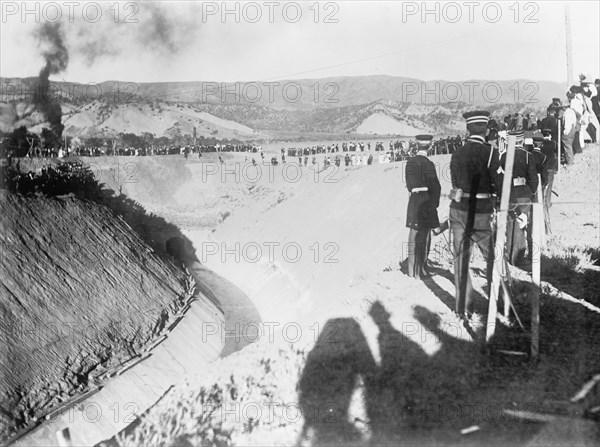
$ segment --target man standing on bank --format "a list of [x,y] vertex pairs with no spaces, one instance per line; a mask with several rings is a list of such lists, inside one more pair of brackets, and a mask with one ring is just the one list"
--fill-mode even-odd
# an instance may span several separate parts
[[[529,222],[531,222],[531,204],[537,191],[538,181],[535,158],[524,149],[524,131],[513,131],[508,134],[516,137],[516,142],[512,174],[510,202],[508,213],[506,244],[506,254],[510,263],[515,266],[524,266],[527,260],[525,256],[527,245]],[[501,167],[505,168],[506,153],[504,153],[500,161]],[[530,258],[532,254],[529,250],[528,257]]]
[[463,114],[469,135],[465,144],[453,153],[451,160],[451,173],[452,183],[450,212],[449,217],[453,239],[455,287],[456,291],[456,312],[461,319],[469,319],[473,311],[472,286],[469,271],[469,264],[472,244],[476,243],[487,261],[487,290],[488,296],[491,283],[494,256],[493,247],[493,234],[492,221],[495,202],[492,193],[501,191],[502,180],[498,153],[489,145],[485,144],[485,138],[490,113],[486,111],[474,111]]
[[418,147],[418,151],[416,155],[408,160],[406,166],[406,185],[410,195],[408,205],[406,226],[410,228],[408,248],[408,276],[419,278],[430,276],[426,269],[426,265],[431,241],[431,230],[440,226],[437,210],[440,200],[441,188],[434,163],[427,158],[428,150],[433,139],[432,135],[418,135],[416,138]]

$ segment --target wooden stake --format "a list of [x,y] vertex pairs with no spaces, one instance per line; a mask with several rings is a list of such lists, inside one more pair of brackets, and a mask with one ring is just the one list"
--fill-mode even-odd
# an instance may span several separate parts
[[472,433],[480,430],[480,426],[476,425],[461,429],[460,431],[461,435],[464,435]]
[[546,238],[547,236],[552,234],[550,216],[549,207],[549,203],[547,203],[546,199],[545,194],[552,194],[552,191],[547,189],[546,191],[542,191],[544,192],[544,196],[542,197],[544,217],[545,227],[545,231],[543,241],[544,239],[544,248],[546,243]]
[[577,402],[583,400],[590,392],[596,385],[600,383],[600,374],[596,374],[592,379],[585,384],[582,388],[570,401],[573,402]]
[[558,151],[558,165],[556,174],[560,176],[561,166],[561,152],[562,148],[561,146],[562,134],[561,123],[560,119],[557,119],[558,135],[557,143]]
[[520,327],[524,330],[523,325],[514,306],[511,294],[511,292],[508,287],[504,278],[499,279],[504,293],[504,297],[505,307],[508,307],[509,311],[505,311],[505,316],[508,318],[510,314],[510,309],[512,309],[516,319]]
[[[504,316],[507,320],[510,316],[510,311],[512,304],[512,296],[510,295],[505,283],[506,283],[505,278],[504,276],[501,276],[501,284],[503,292],[503,304],[504,308],[503,313]],[[506,268],[506,272],[508,273],[508,268]],[[516,315],[516,310],[515,313]]]
[[541,414],[537,412],[533,411],[521,410],[523,411],[508,409],[504,409],[503,413],[516,418],[526,420],[538,422],[552,422],[556,420],[557,416],[549,414]]
[[489,342],[495,332],[497,312],[497,303],[502,276],[502,268],[504,260],[505,245],[506,241],[507,219],[510,198],[516,141],[516,136],[512,135],[508,135],[508,143],[505,166],[500,209],[497,215],[496,228],[497,226],[495,248],[498,252],[494,254],[494,265],[492,279],[492,285],[490,291],[486,333],[486,342]]
[[532,298],[531,337],[531,358],[536,359],[539,353],[540,303],[541,267],[541,251],[543,243],[542,239],[544,232],[544,217],[543,212],[541,180],[538,174],[538,187],[536,203],[532,204],[533,212],[533,221],[531,225],[533,245],[534,249],[532,255],[532,280],[534,285],[534,289]]
[[541,242],[540,251],[540,260],[541,258],[541,249],[546,248],[546,230],[544,210],[544,202],[543,189],[541,181],[541,175],[538,175],[539,182],[538,183],[538,191],[537,195],[538,199],[538,212],[541,212],[542,216],[538,223],[537,228],[540,232],[540,244]]

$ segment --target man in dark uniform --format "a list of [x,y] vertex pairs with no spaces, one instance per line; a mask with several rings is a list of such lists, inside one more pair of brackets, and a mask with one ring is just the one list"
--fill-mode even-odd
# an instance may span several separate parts
[[406,185],[410,195],[407,210],[406,226],[410,228],[408,248],[408,275],[417,278],[429,276],[426,266],[431,239],[430,235],[431,229],[438,228],[440,224],[437,212],[441,192],[441,188],[434,163],[426,157],[433,138],[431,135],[417,135],[418,153],[407,161],[405,172],[406,176]]
[[484,142],[490,113],[486,111],[474,111],[463,114],[470,135],[464,145],[456,150],[451,157],[451,175],[453,188],[450,195],[451,201],[449,219],[453,238],[455,286],[456,290],[456,312],[462,319],[470,317],[473,311],[472,286],[469,271],[469,264],[472,244],[476,243],[487,261],[488,295],[491,282],[494,256],[493,249],[493,230],[492,226],[494,206],[493,193],[501,189],[500,167],[498,153]]
[[[543,201],[543,186],[547,184],[548,178],[548,163],[546,155],[541,150],[541,146],[544,141],[544,137],[537,134],[533,136],[533,146],[529,154],[533,157],[535,168],[539,182],[541,182],[542,188],[541,198],[537,196],[537,188],[532,195],[534,202]],[[533,241],[532,237],[533,225],[536,224],[533,220],[533,213],[530,213],[531,220],[527,228],[527,234],[528,252],[531,257],[533,251]]]
[[552,140],[556,142],[558,139],[558,121],[556,117],[556,111],[552,106],[547,109],[547,115],[542,121],[542,129],[549,129],[551,132]]
[[517,130],[528,130],[529,128],[529,115],[525,114],[524,118],[520,112],[519,114],[522,118],[522,128]]
[[[533,147],[530,153],[533,156],[537,174],[538,174],[541,181],[542,186],[547,184],[548,177],[547,158],[545,154],[541,151],[541,147],[544,141],[544,137],[541,135],[533,135]],[[537,191],[533,193],[535,195]]]
[[[525,260],[526,238],[525,230],[531,220],[530,216],[531,204],[538,187],[538,180],[534,157],[523,148],[524,140],[524,131],[513,131],[508,134],[513,135],[517,138],[514,157],[510,201],[508,214],[507,229],[506,252],[510,263],[515,266],[523,264]],[[505,166],[506,153],[504,153],[500,161],[503,170]]]
[[490,120],[488,124],[488,131],[486,137],[486,142],[492,141],[498,138],[498,125],[495,120],[491,119]]
[[556,141],[553,140],[553,129],[542,129],[543,141],[541,145],[541,152],[545,155],[546,159],[545,161],[546,165],[547,178],[545,184],[542,180],[544,206],[545,226],[546,234],[551,234],[551,228],[549,216],[549,209],[552,205],[552,191],[555,172],[557,171],[558,167],[557,146]]

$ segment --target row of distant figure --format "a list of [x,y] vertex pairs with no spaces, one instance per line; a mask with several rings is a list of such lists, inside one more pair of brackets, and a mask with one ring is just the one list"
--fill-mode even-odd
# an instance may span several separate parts
[[[37,146],[32,148],[27,155],[31,157],[55,157],[62,158],[76,156],[143,156],[166,155],[184,155],[186,158],[193,154],[232,152],[253,153],[264,153],[262,146],[250,144],[215,144],[214,145],[180,146],[175,145],[156,147],[138,148],[126,146],[115,146],[111,147],[101,146],[79,146],[63,148],[45,148]],[[281,149],[281,156],[286,155],[290,157],[337,153],[342,152],[369,152],[373,149],[377,152],[386,152],[386,145],[382,142],[343,142],[334,144],[309,146],[311,147]],[[387,153],[393,162],[396,158],[404,159],[416,153],[416,140],[391,140],[387,145]],[[431,155],[450,154],[464,143],[464,137],[458,136],[437,139],[432,146]]]
[[[281,163],[285,164],[288,160],[286,156],[293,160],[297,159],[299,166],[320,166],[327,167],[333,165],[339,167],[343,163],[346,167],[353,166],[365,166],[372,165],[376,158],[378,164],[382,164],[406,160],[415,155],[419,151],[415,140],[406,141],[396,140],[389,143],[387,152],[382,142],[377,142],[374,147],[376,154],[372,152],[370,143],[341,143],[342,153],[339,153],[340,145],[316,146],[301,148],[281,148],[280,158],[273,155],[270,159],[270,164],[277,165]],[[436,155],[451,154],[463,144],[463,137],[458,136],[439,139],[434,141],[429,151],[429,155]],[[244,161],[256,164],[256,159],[246,157]],[[260,154],[263,164],[266,159],[262,150]],[[317,155],[323,155],[321,164],[317,159]],[[224,159],[219,155],[219,162],[225,163]]]
[[137,148],[129,146],[115,146],[111,147],[101,146],[88,146],[80,145],[64,148],[46,148],[38,146],[32,147],[27,155],[29,157],[56,157],[61,158],[73,156],[142,156],[165,155],[174,155],[178,154],[187,156],[194,153],[198,154],[214,152],[235,152],[258,153],[262,151],[262,146],[258,145],[244,144],[235,145],[231,144],[217,144],[213,145],[181,146],[178,145],[164,146],[153,146],[145,148]]
[[[372,146],[371,142],[344,142],[327,145],[322,145],[300,148],[293,147],[287,149],[287,155],[291,157],[344,152],[371,152],[372,148],[377,152],[386,152],[386,148],[383,142],[377,142]],[[464,140],[461,136],[441,138],[433,142],[431,151],[431,155],[450,154],[457,148],[461,146]],[[406,156],[414,155],[417,150],[416,140],[394,140],[388,142],[387,149],[388,154],[396,153],[400,153]],[[282,147],[281,155],[285,154],[286,150]]]

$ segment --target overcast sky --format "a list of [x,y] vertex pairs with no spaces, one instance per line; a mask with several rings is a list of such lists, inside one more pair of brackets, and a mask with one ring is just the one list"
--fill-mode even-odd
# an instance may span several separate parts
[[[237,81],[290,79],[381,74],[412,77],[425,80],[440,79],[458,81],[476,78],[498,80],[520,78],[566,82],[565,31],[565,11],[563,2],[477,2],[471,7],[468,2],[431,2],[426,5],[432,12],[422,17],[421,2],[398,2],[355,1],[321,2],[316,8],[313,2],[227,2],[232,13],[222,16],[222,2],[132,2],[111,9],[112,2],[103,3],[100,17],[94,2],[77,2],[72,6],[64,2],[30,3],[31,12],[23,17],[22,2],[3,2],[2,6],[0,75],[6,77],[36,76],[44,62],[41,52],[45,46],[35,37],[35,30],[43,21],[54,21],[60,15],[70,59],[67,70],[51,79],[84,82],[112,80],[133,81]],[[570,2],[574,74],[585,73],[592,79],[600,77],[599,1]]]

